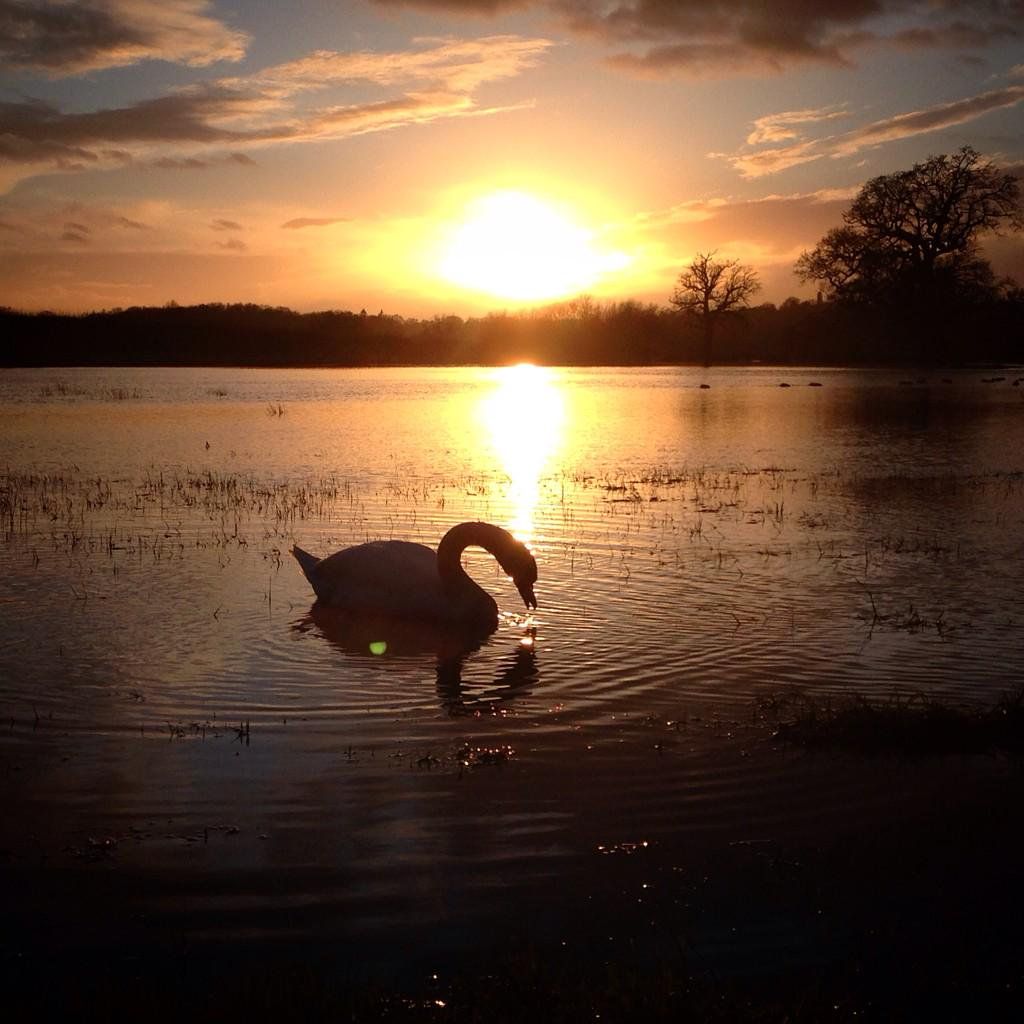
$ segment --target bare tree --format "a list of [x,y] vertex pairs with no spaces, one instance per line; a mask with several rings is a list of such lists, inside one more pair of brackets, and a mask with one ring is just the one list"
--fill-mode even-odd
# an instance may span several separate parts
[[1024,224],[1020,185],[1014,174],[1000,170],[967,145],[951,155],[934,156],[906,171],[876,177],[865,184],[844,216],[844,226],[830,230],[814,249],[801,255],[795,269],[801,280],[823,282],[835,298],[864,303],[895,304],[928,310],[958,298],[969,298],[993,290],[995,278],[979,250],[980,237],[1004,227],[1019,228]]
[[715,260],[716,252],[698,253],[689,267],[680,274],[669,302],[682,313],[699,318],[703,329],[703,361],[705,366],[711,365],[714,332],[718,322],[724,315],[747,307],[750,299],[761,287],[755,271],[736,260]]

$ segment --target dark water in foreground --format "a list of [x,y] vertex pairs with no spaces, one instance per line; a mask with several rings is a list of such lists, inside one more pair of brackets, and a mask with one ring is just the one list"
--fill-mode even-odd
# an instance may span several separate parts
[[[440,970],[518,935],[551,944],[603,941],[662,953],[684,947],[691,963],[743,975],[848,959],[878,878],[830,905],[822,869],[800,868],[794,849],[830,856],[868,842],[861,862],[884,863],[871,838],[923,836],[981,807],[990,826],[1020,787],[1019,766],[1000,757],[868,760],[792,751],[776,741],[766,699],[799,691],[813,695],[921,693],[961,704],[989,704],[1023,679],[1024,388],[974,372],[901,382],[897,372],[758,370],[7,371],[0,381],[0,754],[5,806],[0,837],[12,924],[4,956],[29,958],[77,948],[148,949],[301,942],[342,951],[349,968]],[[506,525],[531,544],[540,564],[539,611],[527,618],[513,587],[481,553],[466,563],[506,613],[496,634],[458,663],[440,663],[428,637],[355,635],[310,616],[312,594],[287,552],[293,542],[320,553],[376,537],[436,542],[450,524],[480,518]],[[931,870],[894,854],[885,899],[912,893]]]

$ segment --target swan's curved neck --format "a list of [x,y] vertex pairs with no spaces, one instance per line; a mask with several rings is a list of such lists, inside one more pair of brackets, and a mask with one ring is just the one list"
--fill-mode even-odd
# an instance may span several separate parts
[[499,527],[484,522],[466,522],[458,525],[449,530],[442,539],[437,549],[437,562],[439,575],[444,583],[450,586],[473,582],[463,568],[461,562],[462,553],[469,546],[479,546],[488,551],[504,566],[510,547],[516,543],[511,534]]

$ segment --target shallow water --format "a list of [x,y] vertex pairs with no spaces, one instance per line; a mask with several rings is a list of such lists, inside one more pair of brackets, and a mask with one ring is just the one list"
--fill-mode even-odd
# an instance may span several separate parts
[[[902,380],[898,371],[751,369],[548,370],[512,369],[307,370],[7,370],[0,379],[0,745],[7,795],[0,844],[10,864],[71,873],[120,872],[132,879],[129,906],[145,937],[321,939],[382,943],[382,959],[395,958],[394,936],[426,929],[436,950],[486,942],[525,907],[571,931],[570,915],[601,893],[607,914],[645,913],[646,887],[733,844],[813,840],[894,810],[893,768],[808,759],[776,748],[754,701],[776,693],[921,693],[984,704],[1019,684],[1024,657],[1020,563],[1024,514],[1024,388],[974,372]],[[400,538],[434,545],[448,526],[470,518],[505,524],[531,545],[541,568],[533,616],[487,555],[467,552],[466,564],[505,612],[496,634],[460,660],[439,660],[432,637],[391,631],[380,637],[311,615],[312,593],[288,552],[294,542],[319,554],[374,538]],[[695,925],[706,948],[788,949],[794,924],[780,918],[737,939],[719,919]],[[965,767],[899,765],[900,792],[936,794]],[[79,913],[28,901],[74,942]],[[998,785],[1005,765],[971,762],[980,786]],[[99,932],[124,939],[124,920]]]

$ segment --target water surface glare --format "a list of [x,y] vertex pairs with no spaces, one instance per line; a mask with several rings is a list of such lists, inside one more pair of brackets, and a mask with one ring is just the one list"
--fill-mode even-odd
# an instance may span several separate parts
[[[1020,682],[1024,481],[1024,389],[973,371],[902,380],[899,372],[762,368],[745,369],[7,370],[0,379],[0,736],[7,807],[0,844],[10,864],[84,872],[117,869],[136,879],[132,906],[153,930],[200,939],[318,936],[356,941],[423,926],[442,947],[486,935],[521,900],[555,915],[608,883],[609,862],[657,854],[659,869],[684,868],[727,844],[810,836],[892,809],[892,765],[875,770],[779,750],[754,701],[771,694],[927,694],[962,703],[990,703]],[[416,633],[356,635],[313,614],[311,591],[288,552],[294,542],[318,554],[379,537],[435,544],[450,525],[476,518],[504,525],[530,544],[539,562],[538,611],[528,616],[513,586],[484,552],[468,552],[464,564],[503,609],[499,630],[476,650],[445,660]],[[899,765],[903,787],[935,789],[965,768]],[[998,775],[1003,766],[971,764],[970,772]]]

